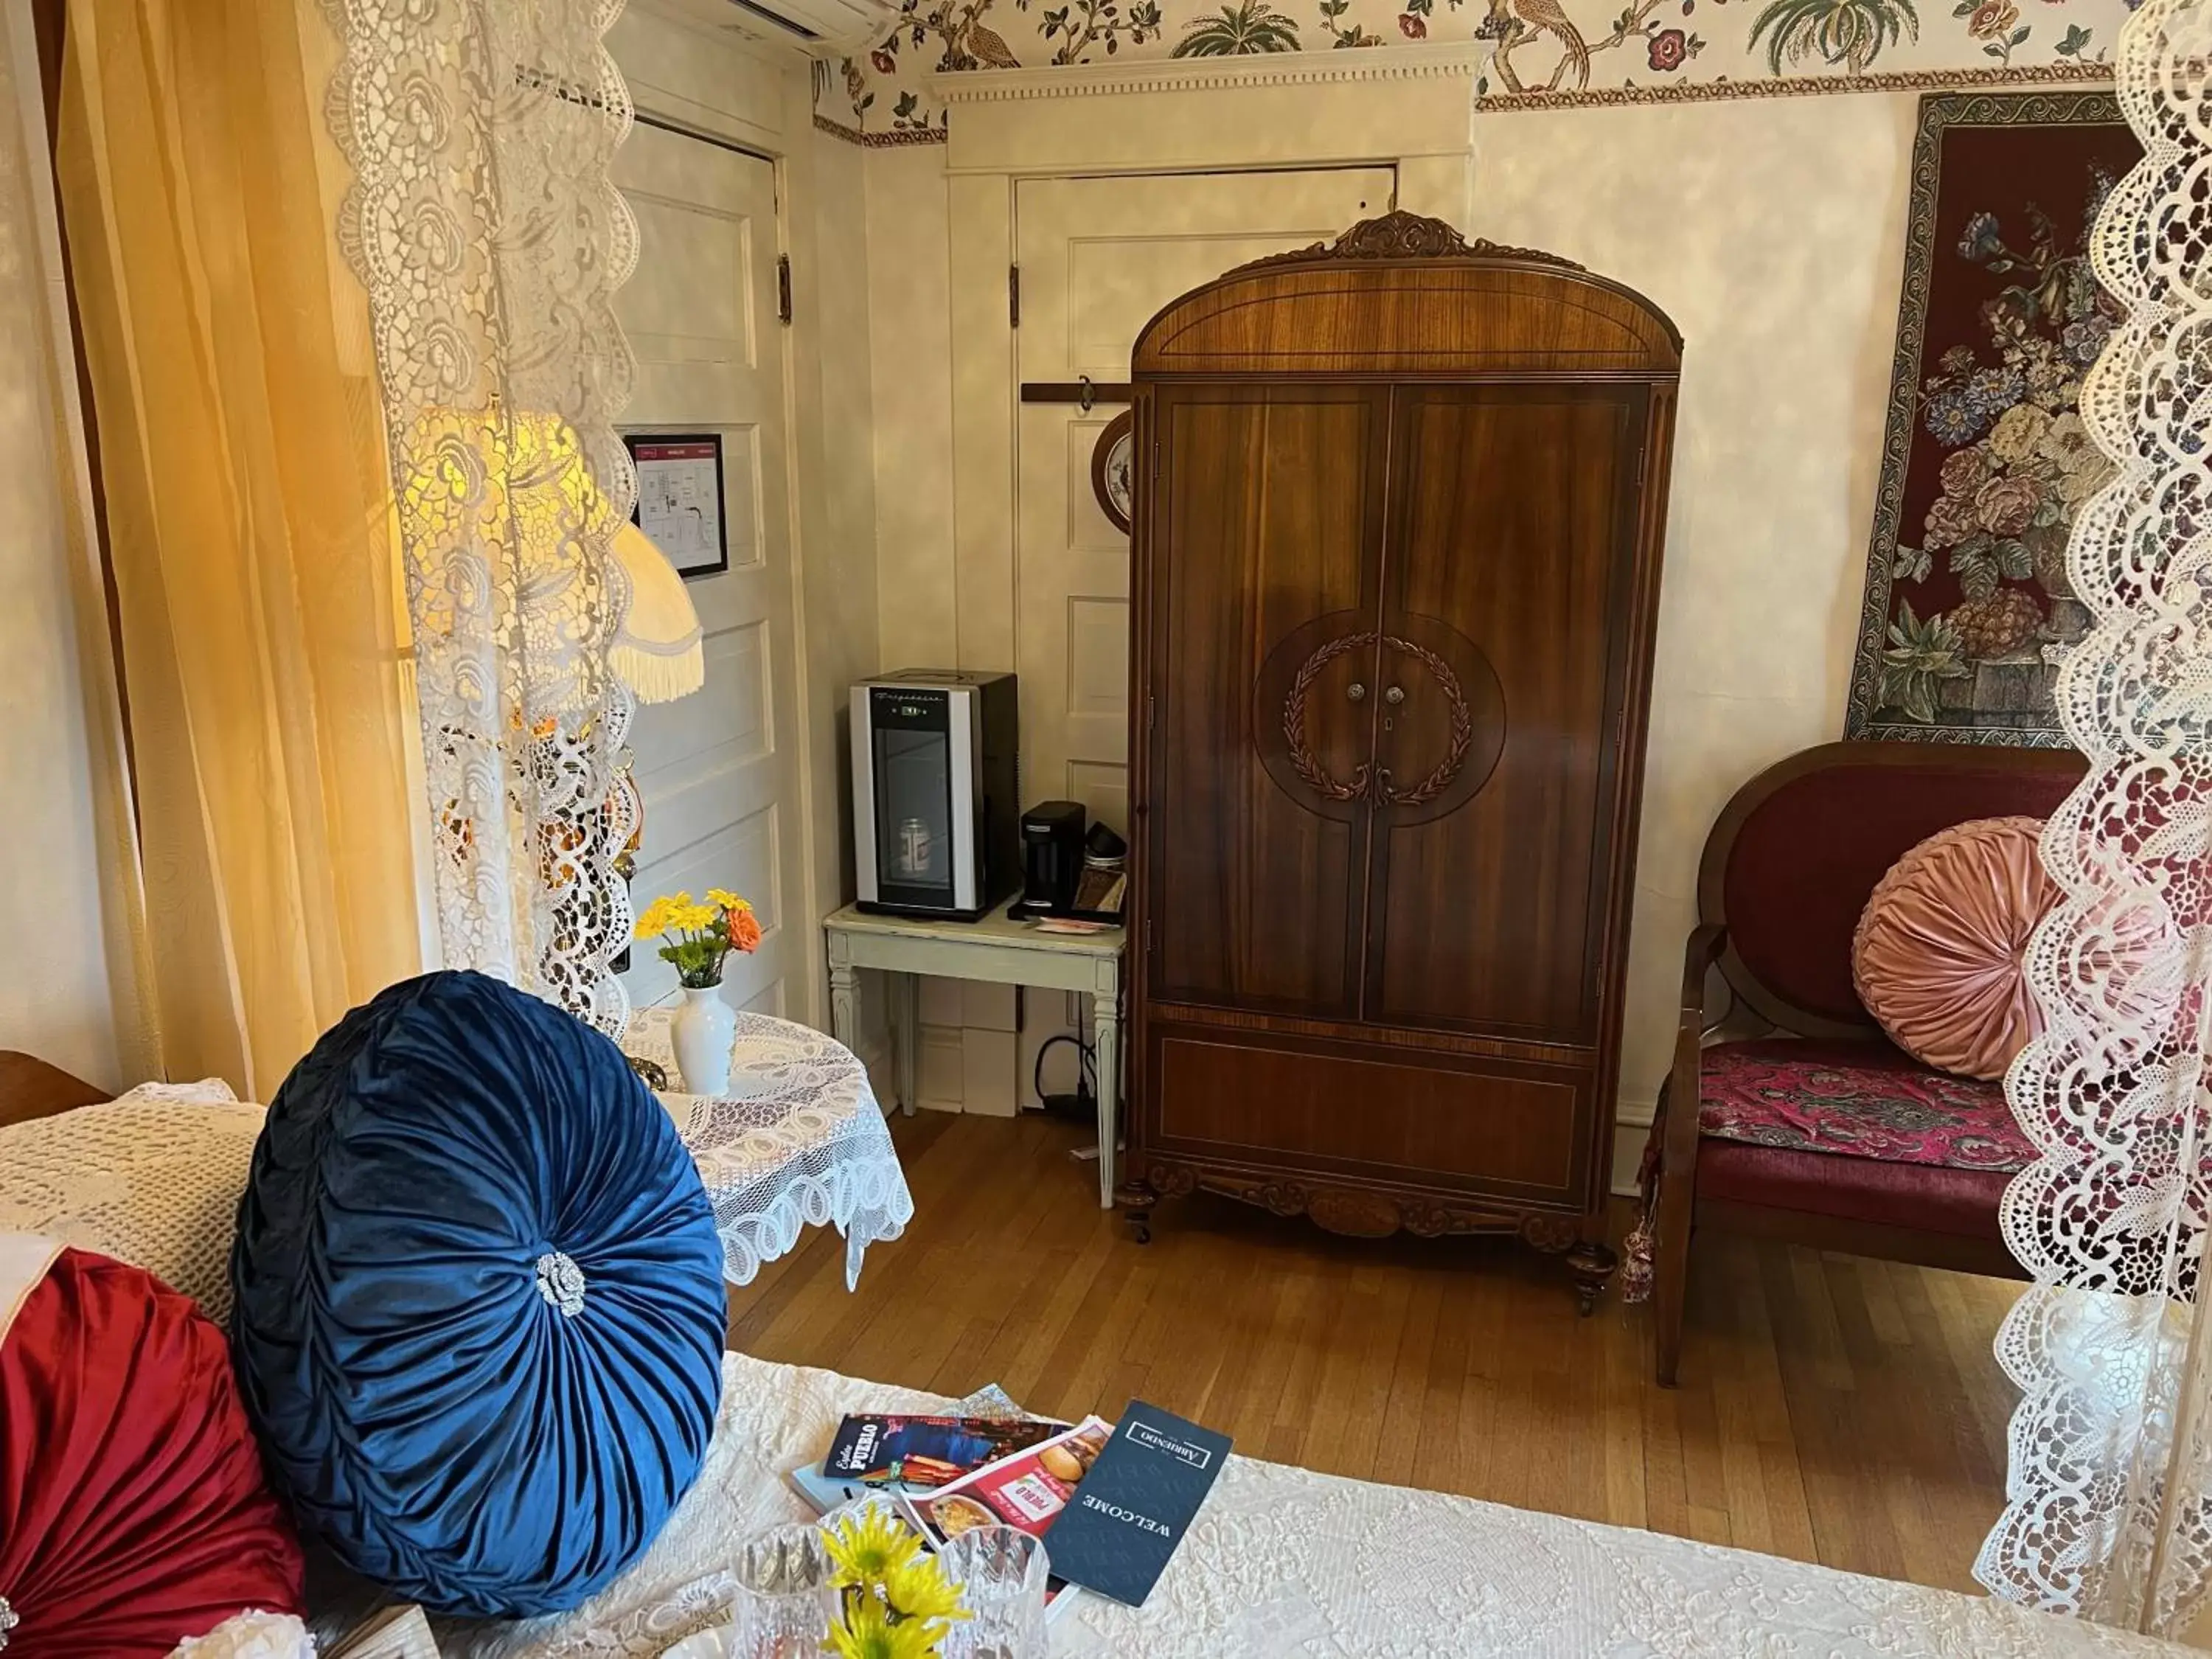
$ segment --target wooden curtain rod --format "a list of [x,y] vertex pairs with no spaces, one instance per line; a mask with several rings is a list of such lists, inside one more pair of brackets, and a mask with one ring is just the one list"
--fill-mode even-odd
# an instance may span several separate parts
[[1024,382],[1020,387],[1020,401],[1025,404],[1075,404],[1087,407],[1101,404],[1127,404],[1132,398],[1132,386],[1127,382],[1104,382],[1085,380],[1075,382]]

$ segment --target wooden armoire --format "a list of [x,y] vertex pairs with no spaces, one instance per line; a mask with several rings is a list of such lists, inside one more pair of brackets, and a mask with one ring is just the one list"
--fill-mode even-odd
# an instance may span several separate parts
[[1141,1240],[1158,1199],[1204,1188],[1356,1235],[1510,1232],[1567,1256],[1586,1310],[1614,1266],[1603,1233],[1650,678],[1680,338],[1667,318],[1638,294],[1549,254],[1467,241],[1442,222],[1394,211],[1326,244],[1245,265],[1168,305],[1142,331],[1134,350],[1135,477],[1131,779],[1133,915],[1127,1177],[1119,1194]]

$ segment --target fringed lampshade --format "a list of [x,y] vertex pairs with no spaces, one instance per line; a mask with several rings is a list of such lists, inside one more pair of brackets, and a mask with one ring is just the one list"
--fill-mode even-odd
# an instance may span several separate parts
[[702,631],[685,582],[660,550],[635,523],[625,522],[616,531],[613,551],[631,581],[630,605],[609,658],[615,672],[642,703],[672,701],[699,690],[704,683]]
[[[505,420],[495,411],[438,411],[423,417],[424,429],[411,449],[418,462],[404,507],[432,544],[514,541],[523,551],[523,591],[556,591],[574,571],[573,541],[580,533],[603,532],[613,515],[574,431],[557,415],[526,412]],[[615,525],[611,550],[630,580],[631,602],[608,659],[615,674],[642,702],[666,702],[700,689],[704,678],[702,629],[683,580],[663,554],[635,525],[623,520]]]

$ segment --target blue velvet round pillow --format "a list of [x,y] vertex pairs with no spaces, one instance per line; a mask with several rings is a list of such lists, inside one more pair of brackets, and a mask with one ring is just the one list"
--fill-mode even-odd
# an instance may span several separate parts
[[568,1609],[601,1589],[642,1553],[700,1471],[717,1408],[726,1308],[719,1242],[708,1196],[672,1121],[608,1039],[546,1003],[479,974],[444,971],[393,986],[328,1031],[280,1088],[254,1153],[232,1260],[234,1346],[246,1401],[275,1482],[301,1522],[360,1574],[434,1610],[508,1618]]

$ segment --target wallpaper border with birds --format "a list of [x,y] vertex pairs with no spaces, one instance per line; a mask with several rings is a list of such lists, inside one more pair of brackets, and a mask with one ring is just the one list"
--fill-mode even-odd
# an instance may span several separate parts
[[867,52],[816,68],[816,125],[868,145],[940,142],[949,118],[927,85],[933,72],[1273,54],[1424,43],[1488,44],[1476,96],[1498,109],[1802,94],[2099,82],[2110,77],[2110,58],[2129,0],[902,0],[902,21]]

